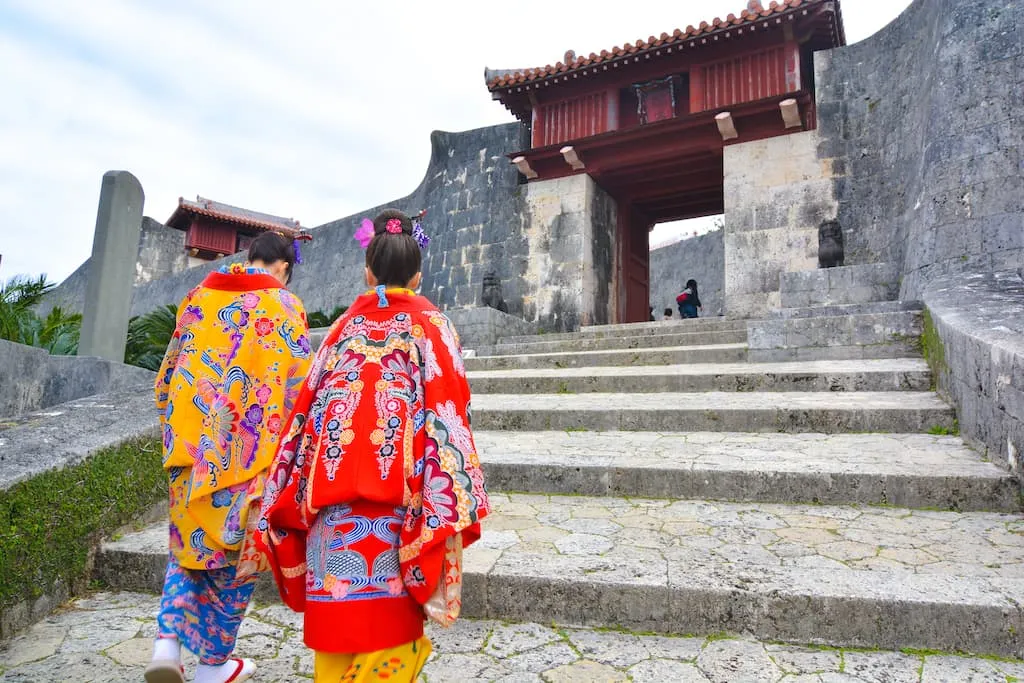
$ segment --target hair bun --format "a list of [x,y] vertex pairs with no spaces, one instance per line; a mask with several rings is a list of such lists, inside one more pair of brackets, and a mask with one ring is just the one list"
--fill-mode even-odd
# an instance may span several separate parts
[[373,221],[374,235],[387,234],[403,234],[412,235],[413,229],[412,221],[407,215],[400,211],[393,209],[387,209],[377,216]]

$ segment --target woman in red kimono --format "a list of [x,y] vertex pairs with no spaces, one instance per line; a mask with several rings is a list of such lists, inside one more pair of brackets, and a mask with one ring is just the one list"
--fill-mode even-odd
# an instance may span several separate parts
[[366,281],[371,288],[330,328],[300,395],[268,479],[264,501],[263,540],[283,600],[291,609],[304,612],[304,641],[314,651],[316,683],[366,680],[415,681],[432,648],[424,630],[424,605],[440,586],[447,570],[446,551],[459,536],[464,547],[478,539],[489,504],[470,426],[470,393],[455,329],[431,302],[411,291],[420,285],[421,247],[428,241],[420,228],[401,212],[388,209],[374,220],[366,255]]

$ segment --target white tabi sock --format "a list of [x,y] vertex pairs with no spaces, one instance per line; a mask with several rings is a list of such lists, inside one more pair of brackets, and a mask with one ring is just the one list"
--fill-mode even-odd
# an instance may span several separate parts
[[153,658],[154,661],[160,660],[161,661],[168,660],[176,662],[180,662],[181,652],[180,644],[177,638],[157,638],[155,642]]

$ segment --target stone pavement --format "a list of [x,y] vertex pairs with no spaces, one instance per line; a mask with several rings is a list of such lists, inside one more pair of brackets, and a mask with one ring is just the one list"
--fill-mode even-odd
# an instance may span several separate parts
[[[425,683],[487,681],[514,683],[624,681],[662,683],[744,683],[748,682],[821,683],[937,683],[941,682],[1006,683],[1024,678],[1024,662],[924,653],[800,647],[765,643],[745,638],[680,638],[527,623],[463,620],[450,630],[429,629],[436,650],[424,672]],[[151,653],[158,599],[154,594],[124,593],[98,593],[75,601],[0,648],[0,683],[135,683],[141,680],[142,670]],[[254,606],[241,630],[237,653],[257,659],[259,670],[253,682],[309,680],[312,675],[312,657],[301,641],[301,618],[280,605]],[[189,673],[194,667],[194,658],[186,658]]]

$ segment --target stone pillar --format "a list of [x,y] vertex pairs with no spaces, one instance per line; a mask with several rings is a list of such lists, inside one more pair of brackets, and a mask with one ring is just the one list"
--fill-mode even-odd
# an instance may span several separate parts
[[144,200],[144,194],[141,184],[132,174],[125,171],[110,171],[103,176],[86,291],[78,355],[98,357],[117,362],[123,362],[135,278]]
[[785,272],[812,270],[818,266],[818,228],[822,221],[836,219],[838,208],[834,187],[831,160],[818,158],[819,135],[816,130],[745,143],[728,145],[724,150],[725,250],[725,313],[733,317],[757,317],[780,307],[780,275]]
[[541,329],[554,331],[575,330],[581,325],[610,323],[613,313],[612,288],[617,238],[616,202],[586,174],[560,178],[532,182],[527,185],[527,222],[528,264],[525,276],[524,317],[539,324]]

